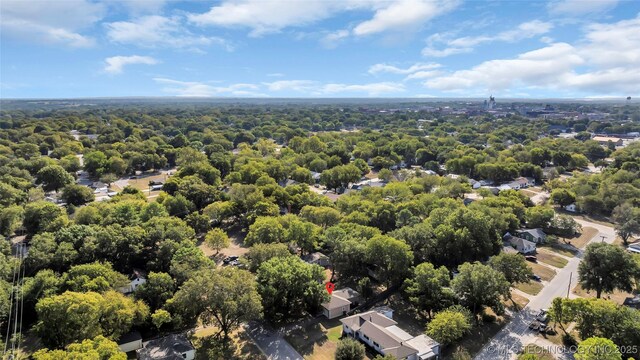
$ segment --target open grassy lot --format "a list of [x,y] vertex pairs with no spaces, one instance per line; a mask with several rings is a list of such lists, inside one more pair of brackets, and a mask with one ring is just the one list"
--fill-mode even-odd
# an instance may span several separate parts
[[323,318],[320,322],[293,330],[288,333],[285,338],[305,359],[314,360],[331,360],[335,358],[335,354],[336,348],[342,333],[342,326],[338,319],[329,320]]
[[568,262],[568,260],[562,257],[553,254],[549,251],[544,249],[539,249],[536,256],[537,256],[538,261],[553,266],[557,268],[562,268],[566,266]]
[[587,242],[591,240],[594,236],[598,234],[598,230],[594,228],[590,227],[583,227],[581,234],[577,237],[566,239],[568,243],[576,247],[581,249],[585,247]]
[[[511,300],[504,300],[503,302],[506,307],[517,311],[523,308],[529,303],[529,299],[516,293],[513,291],[511,291]],[[514,307],[514,301],[516,305]]]
[[482,348],[496,333],[500,331],[505,324],[505,320],[499,317],[497,321],[492,323],[484,323],[479,326],[472,328],[471,332],[467,335],[455,345],[444,348],[442,352],[444,359],[450,359],[452,354],[453,354],[457,351],[463,351],[472,356],[479,352]]
[[520,189],[519,192],[527,196],[527,197],[531,197],[536,195],[539,193],[526,189]]
[[[624,301],[627,297],[632,297],[635,295],[633,294],[621,291],[616,291],[610,294],[604,292],[601,297],[605,299],[610,300],[618,304],[622,305]],[[581,297],[588,298],[596,298],[596,291],[592,291],[588,292],[584,289],[579,284],[573,289],[573,293]]]
[[528,294],[532,295],[536,295],[543,289],[543,285],[540,283],[535,281],[531,281],[527,283],[520,283],[516,285],[516,288]]
[[555,277],[556,273],[556,271],[545,266],[537,263],[527,262],[528,266],[532,269],[533,273],[539,276],[545,281],[549,281]]
[[538,245],[538,252],[542,249],[561,255],[569,257],[573,257],[574,256],[578,253],[578,249],[574,247],[563,247],[562,245],[558,244],[546,244],[542,245]]

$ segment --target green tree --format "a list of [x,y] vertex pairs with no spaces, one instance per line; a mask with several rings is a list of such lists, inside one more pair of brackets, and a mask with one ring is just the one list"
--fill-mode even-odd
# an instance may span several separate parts
[[83,158],[83,165],[85,170],[91,176],[95,178],[101,176],[106,170],[107,164],[108,164],[106,155],[100,151],[91,151],[93,152],[86,153]]
[[612,341],[610,339],[598,337],[592,337],[582,341],[578,346],[577,350],[574,356],[576,360],[622,360],[622,356],[616,344]]
[[472,327],[472,319],[471,315],[467,309],[457,306],[438,312],[428,324],[426,334],[445,346],[453,343],[460,339],[470,331]]
[[258,217],[254,223],[250,225],[247,235],[244,241],[246,245],[251,245],[261,243],[273,243],[284,242],[286,238],[286,231],[285,229],[276,217]]
[[153,311],[162,307],[163,307],[166,301],[173,297],[175,290],[175,282],[169,274],[161,272],[150,272],[147,277],[147,281],[139,286],[136,290],[134,294],[136,298],[145,301]]
[[169,302],[169,306],[187,318],[197,318],[205,325],[215,325],[222,333],[227,340],[230,333],[244,322],[259,319],[262,315],[261,297],[258,292],[253,275],[247,271],[228,267],[220,269],[207,268],[197,273],[185,283]]
[[67,172],[64,168],[58,165],[49,165],[39,170],[36,176],[36,181],[38,184],[42,184],[44,191],[56,191],[72,183],[73,183],[74,179],[72,175]]
[[127,276],[114,271],[110,263],[103,263],[95,262],[95,263],[72,266],[67,273],[64,274],[63,279],[65,289],[77,292],[86,292],[90,291],[99,292],[103,292],[111,289],[115,290],[126,285],[128,282]]
[[511,286],[513,286],[518,283],[525,283],[529,282],[533,272],[526,262],[524,256],[517,254],[513,254],[502,252],[501,253],[490,258],[489,262],[489,266],[503,274]]
[[0,235],[8,237],[12,235],[20,226],[22,222],[24,211],[22,207],[18,205],[12,205],[0,208]]
[[109,187],[110,187],[112,183],[116,182],[118,180],[118,176],[112,173],[107,173],[100,176],[100,181],[108,185],[106,186]]
[[386,182],[388,182],[392,179],[393,175],[392,171],[388,169],[384,168],[385,169],[381,169],[378,173],[378,178]]
[[52,203],[44,201],[38,201],[36,202],[32,202],[26,205],[25,208],[23,224],[26,230],[30,234],[34,234],[43,231],[52,230],[59,225],[65,225],[59,222],[63,217],[63,213],[61,208]]
[[257,271],[258,290],[261,296],[266,316],[272,319],[295,317],[305,311],[314,311],[318,309],[321,303],[328,300],[328,296],[324,286],[324,271],[322,267],[305,263],[300,258],[291,256],[284,258],[273,258],[263,263]]
[[172,320],[171,314],[167,311],[163,309],[157,309],[151,316],[152,323],[156,326],[157,330],[159,331],[161,327],[165,324],[170,323]]
[[93,191],[89,188],[82,185],[72,184],[64,187],[62,192],[61,197],[66,203],[71,205],[78,206],[94,201],[95,197]]
[[309,221],[326,229],[327,228],[338,224],[342,216],[338,210],[334,208],[326,206],[304,206],[300,212],[300,217]]
[[618,235],[622,239],[625,246],[628,246],[628,241],[632,236],[640,234],[640,208],[633,207],[630,203],[627,202],[614,208],[612,212],[612,220],[614,223],[614,227]]
[[578,271],[580,285],[586,290],[592,290],[596,291],[596,297],[600,298],[603,292],[610,293],[616,290],[616,289],[629,292],[633,290],[633,280],[638,271],[638,265],[628,253],[618,246],[605,243],[593,243],[588,245],[584,253],[583,258],[579,265]]
[[273,258],[283,258],[291,256],[291,252],[286,244],[279,243],[269,244],[260,244],[260,243],[252,246],[249,250],[246,256],[249,260],[249,270],[253,272],[257,271],[261,264]]
[[92,339],[85,339],[80,343],[73,343],[68,345],[65,350],[55,350],[43,349],[39,350],[32,355],[34,360],[78,360],[82,359],[109,360],[127,360],[126,354],[120,350],[117,343],[100,335]]
[[459,273],[452,281],[452,288],[463,304],[475,314],[482,312],[485,306],[490,308],[497,314],[503,313],[504,309],[501,299],[508,296],[509,290],[509,283],[502,273],[488,266],[475,262],[477,263],[465,263],[458,267]]
[[335,360],[363,360],[365,356],[365,346],[356,340],[347,337],[347,338],[342,339],[338,342],[335,354]]
[[427,316],[431,318],[432,312],[445,308],[453,303],[455,296],[449,288],[450,278],[448,269],[443,266],[436,269],[431,263],[423,263],[415,267],[413,276],[405,281],[405,293],[409,296],[409,300],[418,310],[426,312]]
[[218,228],[216,228],[211,230],[206,234],[205,238],[205,242],[208,247],[216,251],[216,256],[220,250],[226,248],[230,246],[231,242],[226,232]]
[[571,204],[575,202],[576,200],[575,194],[570,191],[566,189],[561,188],[559,189],[555,189],[551,192],[551,196],[550,198],[553,203],[563,207]]
[[409,246],[404,241],[395,239],[389,236],[379,235],[370,239],[366,244],[366,257],[367,261],[375,266],[375,271],[378,275],[380,281],[386,282],[389,285],[401,283],[408,274],[413,260],[413,255]]

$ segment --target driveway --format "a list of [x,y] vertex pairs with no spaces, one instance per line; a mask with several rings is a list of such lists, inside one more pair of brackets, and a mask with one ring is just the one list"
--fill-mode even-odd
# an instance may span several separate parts
[[[578,265],[582,257],[582,249],[574,256],[565,267],[557,270],[556,276],[550,281],[546,285],[537,296],[530,297],[530,302],[519,312],[514,315],[509,323],[488,342],[474,358],[479,360],[508,359],[515,358],[517,354],[526,344],[534,343],[552,352],[558,359],[572,359],[571,354],[560,352],[561,347],[550,343],[527,327],[534,320],[535,316],[541,309],[550,307],[552,300],[556,297],[577,297],[569,290],[574,288],[577,283],[578,273]],[[576,219],[583,227],[587,226],[595,228],[599,231],[588,243],[602,241],[602,236],[605,236],[604,242],[611,243],[615,240],[615,232],[613,228],[592,222]]]
[[246,326],[247,333],[269,360],[303,360],[303,358],[282,336],[282,335],[266,326],[254,321],[250,321]]

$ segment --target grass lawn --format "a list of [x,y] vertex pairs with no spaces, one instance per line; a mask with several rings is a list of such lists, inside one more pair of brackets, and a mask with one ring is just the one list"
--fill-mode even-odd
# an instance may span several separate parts
[[545,349],[537,345],[533,344],[527,344],[521,352],[521,354],[532,354],[536,355],[538,360],[555,360],[555,357]]
[[524,189],[520,189],[519,192],[527,196],[528,197],[532,197],[538,194],[538,193],[533,191]]
[[[511,292],[511,300],[503,300],[504,306],[516,311],[526,307],[530,300],[523,296],[519,295],[512,291]],[[517,308],[516,310],[515,306],[513,304],[515,301]]]
[[342,333],[342,326],[338,319],[324,319],[318,323],[298,329],[292,330],[284,337],[305,359],[316,360],[334,360],[337,345]]
[[549,281],[555,277],[556,273],[556,271],[547,267],[543,265],[537,264],[538,263],[527,262],[528,266],[532,269],[533,273],[539,276],[545,281]]
[[561,246],[562,245],[556,244],[545,244],[543,245],[539,245],[538,247],[538,251],[542,250],[541,249],[559,254],[564,256],[571,257],[575,256],[577,254],[578,250],[574,248],[569,249]]
[[539,261],[557,268],[562,268],[566,266],[568,262],[568,260],[559,256],[555,255],[548,251],[543,249],[541,249],[537,252],[536,256]]
[[594,236],[598,234],[598,230],[594,228],[590,227],[582,227],[582,233],[577,237],[566,239],[568,243],[572,245],[577,248],[584,248],[587,242],[591,240]]
[[[626,297],[633,297],[634,295],[630,293],[620,291],[616,291],[610,294],[604,292],[601,297],[612,301],[620,305],[622,305]],[[581,297],[586,298],[596,298],[596,292],[592,291],[588,292],[582,288],[580,284],[579,284],[573,289],[573,293]]]
[[516,285],[516,288],[528,294],[532,295],[536,295],[543,289],[543,285],[541,283],[533,281],[531,281],[527,283],[520,283]]

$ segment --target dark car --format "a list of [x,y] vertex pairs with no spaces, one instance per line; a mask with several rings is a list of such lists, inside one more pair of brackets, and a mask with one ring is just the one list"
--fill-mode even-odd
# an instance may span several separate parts
[[542,309],[536,317],[536,320],[540,322],[541,323],[547,323],[548,321],[548,312],[544,309]]
[[233,262],[238,260],[239,257],[237,256],[230,256],[226,258],[223,261],[224,264],[229,264]]
[[529,255],[524,258],[528,261],[532,262],[537,263],[537,257],[535,256]]
[[535,320],[529,325],[529,329],[536,330],[536,331],[539,330],[540,326],[540,323],[536,320]]
[[532,276],[531,274],[531,279],[532,279],[538,282],[541,282],[542,280],[540,276],[533,274]]

